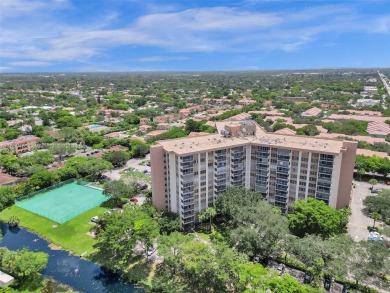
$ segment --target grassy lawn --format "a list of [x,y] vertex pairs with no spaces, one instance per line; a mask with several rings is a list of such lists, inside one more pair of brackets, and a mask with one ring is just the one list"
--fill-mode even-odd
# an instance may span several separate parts
[[37,233],[56,245],[77,255],[81,255],[85,252],[84,257],[94,251],[93,246],[96,242],[94,238],[86,234],[92,226],[90,223],[90,219],[94,216],[101,216],[108,208],[97,207],[90,210],[63,224],[59,224],[50,220],[20,208],[15,205],[4,210],[0,214],[0,220],[7,222],[10,216],[15,215],[19,217],[20,221],[20,226],[28,229]]

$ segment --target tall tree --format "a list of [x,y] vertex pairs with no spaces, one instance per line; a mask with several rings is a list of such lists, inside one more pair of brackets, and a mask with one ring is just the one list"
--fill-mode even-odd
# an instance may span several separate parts
[[307,200],[300,200],[292,204],[293,213],[287,215],[289,226],[292,232],[299,237],[303,237],[306,233],[310,234],[319,235],[324,238],[326,238],[338,234],[340,230],[340,223],[343,221],[342,214],[326,204],[325,202],[310,198]]

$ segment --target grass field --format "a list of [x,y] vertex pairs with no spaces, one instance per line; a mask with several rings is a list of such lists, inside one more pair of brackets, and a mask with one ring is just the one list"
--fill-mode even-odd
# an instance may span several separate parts
[[60,247],[77,255],[81,255],[85,252],[84,257],[94,251],[93,246],[96,242],[94,238],[86,234],[93,226],[90,223],[90,219],[94,216],[101,216],[108,208],[98,207],[94,208],[74,218],[63,224],[59,224],[53,221],[30,212],[16,206],[13,206],[4,210],[0,214],[0,220],[7,222],[11,215],[16,215],[20,220],[20,226],[28,229],[43,237],[55,245]]

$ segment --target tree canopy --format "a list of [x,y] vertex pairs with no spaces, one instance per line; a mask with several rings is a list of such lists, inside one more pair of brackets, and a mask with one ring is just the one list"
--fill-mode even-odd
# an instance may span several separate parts
[[293,212],[287,215],[290,229],[296,236],[302,237],[306,234],[311,234],[318,235],[324,238],[327,238],[339,234],[342,230],[344,225],[348,222],[347,220],[349,215],[344,213],[340,210],[336,210],[329,206],[325,202],[315,199],[309,198],[306,200],[299,200],[291,205]]

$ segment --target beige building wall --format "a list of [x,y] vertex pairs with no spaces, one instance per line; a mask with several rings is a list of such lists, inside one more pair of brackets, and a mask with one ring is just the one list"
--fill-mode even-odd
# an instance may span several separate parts
[[[327,200],[330,206],[337,208],[348,206],[350,197],[357,143],[337,140],[333,141],[317,139],[314,144],[307,145],[310,138],[293,136],[296,144],[301,144],[300,147],[271,145],[267,140],[260,144],[239,138],[231,139],[212,138],[216,135],[202,137],[204,143],[199,139],[186,138],[168,141],[163,141],[151,148],[153,203],[156,208],[167,208],[171,211],[180,214],[182,223],[190,224],[189,217],[211,205],[217,195],[217,185],[221,192],[225,186],[237,185],[252,189],[261,190],[266,195],[269,202],[286,210],[294,202],[300,199],[315,198]],[[184,192],[188,202],[188,191],[182,192],[183,184],[193,182],[193,208],[189,202],[183,209]],[[190,160],[193,170],[182,180],[181,162],[192,155],[193,160]],[[286,140],[278,137],[277,143],[282,144]],[[264,182],[268,182],[267,188],[263,189]],[[324,172],[330,175],[330,179],[324,176]],[[219,145],[213,149],[210,144]],[[328,168],[326,161],[331,162]],[[224,170],[226,170],[226,177],[223,176]],[[243,146],[243,152],[239,147]],[[259,170],[258,164],[262,165]],[[193,150],[198,148],[202,150]]]
[[165,188],[164,155],[164,151],[163,146],[159,145],[155,145],[157,146],[152,146],[150,150],[151,166],[152,190],[152,201],[154,206],[158,209],[162,209],[166,208]]
[[336,207],[337,209],[349,206],[350,196],[351,196],[353,175],[357,146],[357,142],[347,141],[343,141],[343,145],[346,149],[342,156],[342,160],[340,173],[342,177],[339,182],[338,195]]

